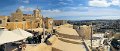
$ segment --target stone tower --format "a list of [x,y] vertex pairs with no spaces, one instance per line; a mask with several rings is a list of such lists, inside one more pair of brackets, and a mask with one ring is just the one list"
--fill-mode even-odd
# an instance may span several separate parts
[[37,9],[32,12],[34,12],[34,16],[35,18],[40,17],[41,17],[40,12],[42,12],[38,9]]
[[37,7],[37,9],[33,10],[33,12],[35,23],[36,27],[42,27],[42,20],[41,9],[40,11]]

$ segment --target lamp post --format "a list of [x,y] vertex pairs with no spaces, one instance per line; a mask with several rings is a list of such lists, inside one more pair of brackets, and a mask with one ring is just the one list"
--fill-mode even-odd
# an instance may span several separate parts
[[51,29],[52,29],[51,33],[53,34],[53,23],[52,19],[49,23],[52,25]]
[[43,32],[42,42],[46,41],[45,40],[45,28],[44,19],[42,15],[42,20]]
[[91,51],[93,49],[92,46],[92,36],[93,32],[92,23],[91,24]]
[[31,32],[32,30],[32,20],[30,21],[31,25]]

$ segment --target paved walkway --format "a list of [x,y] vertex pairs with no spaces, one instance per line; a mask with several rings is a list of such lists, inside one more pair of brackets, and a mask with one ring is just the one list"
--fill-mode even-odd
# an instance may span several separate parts
[[57,30],[59,34],[57,35],[59,35],[58,39],[54,45],[53,43],[52,50],[53,51],[86,51],[84,45],[83,45],[81,40],[80,39],[79,35],[77,34],[76,30],[75,30],[71,28],[69,28],[65,26],[66,27],[62,26],[57,29]]

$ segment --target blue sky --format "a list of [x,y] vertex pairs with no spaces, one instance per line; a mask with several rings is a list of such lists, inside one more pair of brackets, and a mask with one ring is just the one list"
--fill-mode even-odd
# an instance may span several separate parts
[[60,19],[75,20],[88,20],[103,19],[120,19],[120,0],[0,0],[0,15],[10,15],[13,11],[14,13],[17,8],[21,8],[21,10],[25,13],[32,14],[32,11],[37,8],[37,6],[38,4],[38,8],[42,9],[41,10],[41,15],[42,13],[44,17],[51,17],[55,19]]

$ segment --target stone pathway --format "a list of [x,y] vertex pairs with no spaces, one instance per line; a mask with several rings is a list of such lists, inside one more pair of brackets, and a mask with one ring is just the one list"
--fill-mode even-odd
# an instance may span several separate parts
[[75,29],[74,31],[74,29],[62,26],[63,27],[60,27],[57,29],[58,35],[59,36],[58,39],[54,45],[53,43],[52,50],[53,51],[86,51],[84,45],[83,45],[81,40],[80,39],[79,35],[77,33]]

